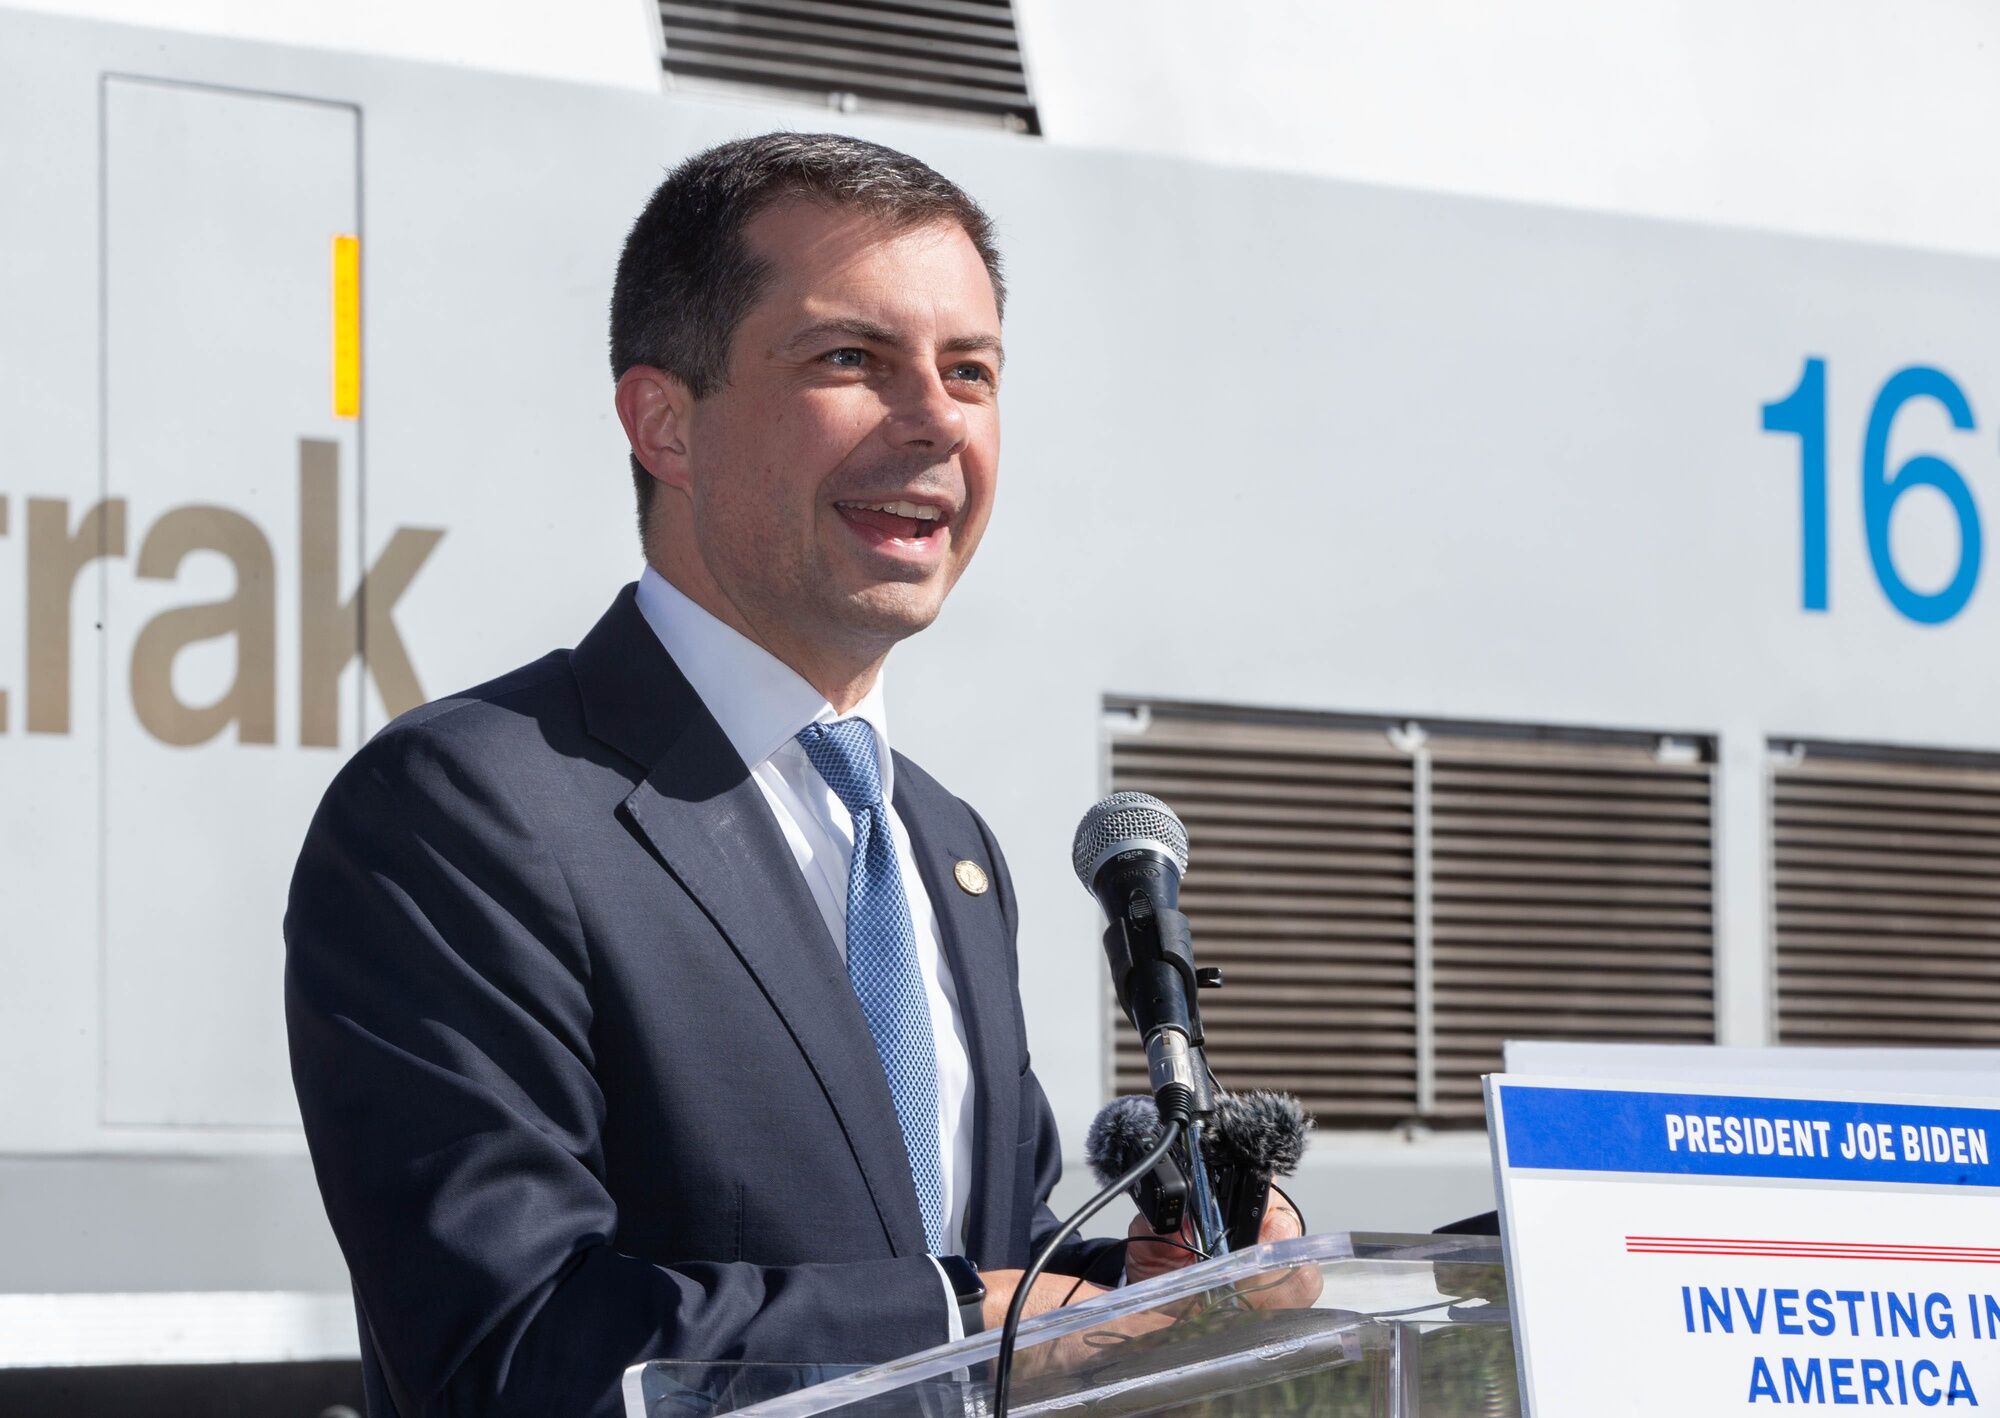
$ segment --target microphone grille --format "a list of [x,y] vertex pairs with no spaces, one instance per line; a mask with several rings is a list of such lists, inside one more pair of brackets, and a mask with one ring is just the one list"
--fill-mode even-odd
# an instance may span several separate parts
[[1126,791],[1110,794],[1088,810],[1080,822],[1073,842],[1072,859],[1074,870],[1086,889],[1092,889],[1098,868],[1115,853],[1147,846],[1169,855],[1184,874],[1189,860],[1187,831],[1178,816],[1164,802],[1146,793]]

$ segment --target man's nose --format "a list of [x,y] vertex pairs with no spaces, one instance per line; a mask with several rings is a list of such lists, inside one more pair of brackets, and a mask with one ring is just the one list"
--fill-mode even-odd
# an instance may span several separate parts
[[892,440],[897,446],[922,447],[940,455],[954,452],[966,441],[967,427],[963,406],[952,395],[938,372],[933,369],[916,369],[899,382],[890,407],[888,422]]

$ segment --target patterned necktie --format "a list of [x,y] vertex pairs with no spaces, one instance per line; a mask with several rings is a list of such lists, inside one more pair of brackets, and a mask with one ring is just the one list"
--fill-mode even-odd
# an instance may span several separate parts
[[848,972],[888,1081],[908,1155],[931,1254],[944,1254],[944,1202],[940,1148],[936,1061],[930,1015],[919,967],[915,931],[897,860],[888,808],[884,800],[874,729],[864,720],[851,718],[809,725],[796,736],[814,767],[852,816],[854,842],[849,875],[846,923]]

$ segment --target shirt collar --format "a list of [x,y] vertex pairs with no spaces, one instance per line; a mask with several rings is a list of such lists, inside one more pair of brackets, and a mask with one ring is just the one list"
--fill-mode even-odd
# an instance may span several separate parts
[[882,675],[849,713],[839,715],[820,692],[765,649],[709,613],[648,565],[639,579],[635,597],[640,612],[746,765],[753,770],[793,743],[798,732],[810,723],[860,717],[874,730],[885,801],[893,799],[894,785]]

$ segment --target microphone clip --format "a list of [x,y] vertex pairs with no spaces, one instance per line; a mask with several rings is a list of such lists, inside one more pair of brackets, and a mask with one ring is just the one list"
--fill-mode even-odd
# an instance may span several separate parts
[[[1230,1252],[1257,1245],[1272,1192],[1271,1179],[1205,1155],[1199,1161],[1206,1169]],[[1132,1199],[1156,1235],[1179,1234],[1186,1218],[1192,1193],[1189,1148],[1178,1144],[1129,1190]]]
[[1192,1046],[1201,1047],[1205,1041],[1198,1003],[1198,990],[1219,984],[1219,974],[1198,970],[1194,963],[1191,921],[1181,910],[1157,907],[1142,894],[1135,894],[1127,910],[1113,919],[1102,937],[1120,1011],[1137,1026],[1141,1018],[1182,1028]]
[[1131,1195],[1138,1209],[1157,1235],[1174,1235],[1180,1231],[1185,1217],[1189,1181],[1179,1155],[1181,1148],[1173,1148],[1131,1190]]

